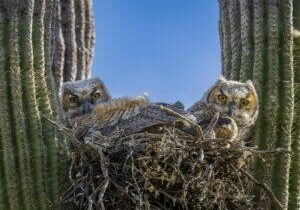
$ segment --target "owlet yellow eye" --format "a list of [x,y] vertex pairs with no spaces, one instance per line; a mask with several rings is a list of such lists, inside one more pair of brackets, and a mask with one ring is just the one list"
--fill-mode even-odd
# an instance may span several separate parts
[[101,93],[95,92],[91,94],[91,98],[94,100],[95,100],[99,99],[101,95],[99,94]]
[[223,103],[226,103],[227,100],[227,96],[223,94],[219,94],[221,95],[218,95],[218,100]]
[[240,105],[242,108],[248,106],[249,102],[247,99],[241,99],[240,101]]
[[78,98],[75,96],[73,96],[69,98],[69,101],[72,103],[77,103],[78,102]]

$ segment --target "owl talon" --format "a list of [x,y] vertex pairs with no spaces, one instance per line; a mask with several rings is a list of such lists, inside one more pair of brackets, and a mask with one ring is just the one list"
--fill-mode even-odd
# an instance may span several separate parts
[[233,130],[229,128],[225,127],[221,128],[220,128],[217,133],[216,137],[218,138],[227,139],[231,139],[233,135]]
[[229,140],[230,141],[234,141],[237,135],[238,131],[238,130],[237,126],[235,122],[232,118],[226,117],[220,117],[218,120],[218,121],[215,128],[216,129],[215,134],[216,132],[216,138],[225,139]]

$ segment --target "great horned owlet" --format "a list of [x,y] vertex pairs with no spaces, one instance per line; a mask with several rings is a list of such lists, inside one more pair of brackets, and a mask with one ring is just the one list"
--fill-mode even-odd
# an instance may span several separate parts
[[202,99],[190,107],[187,111],[193,114],[197,118],[198,124],[204,127],[208,126],[208,125],[217,113],[219,113],[219,119],[216,125],[218,132],[216,132],[216,137],[223,138],[228,138],[231,134],[233,141],[239,141],[245,138],[248,134],[250,129],[254,124],[257,118],[259,105],[258,104],[258,99],[256,91],[252,82],[249,80],[244,83],[235,81],[227,80],[222,76],[220,76],[216,83],[205,93]]
[[110,94],[107,89],[103,82],[98,78],[91,78],[93,79],[82,80],[71,82],[65,82],[62,87],[61,100],[62,108],[64,112],[64,117],[68,120],[72,119],[72,118],[77,116],[81,116],[90,112],[93,107],[97,104],[109,101],[111,98]]
[[112,99],[107,89],[102,81],[98,78],[94,78],[92,79],[83,80],[72,82],[67,82],[63,84],[62,91],[62,106],[64,113],[64,115],[70,126],[74,127],[78,127],[82,129],[91,127],[96,124],[97,126],[112,125],[116,123],[122,119],[127,119],[139,113],[140,109],[148,104],[148,98],[145,96],[140,96],[133,98],[126,98]]

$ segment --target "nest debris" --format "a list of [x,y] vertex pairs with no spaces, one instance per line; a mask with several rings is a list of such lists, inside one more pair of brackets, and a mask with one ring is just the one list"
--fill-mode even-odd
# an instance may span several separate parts
[[128,135],[121,131],[116,131],[112,137],[104,137],[95,127],[87,134],[83,141],[79,141],[74,138],[70,139],[71,157],[71,163],[69,171],[69,177],[72,186],[62,196],[62,202],[73,202],[77,208],[90,210],[97,209],[130,210],[128,209],[162,210],[176,209],[180,210],[191,209],[260,209],[250,192],[253,184],[261,185],[269,196],[264,199],[272,199],[281,208],[280,204],[271,191],[265,184],[258,181],[246,170],[249,160],[254,153],[262,153],[241,143],[232,144],[222,139],[205,139],[201,132],[187,133],[181,129],[174,126],[163,126],[154,132],[144,132]]

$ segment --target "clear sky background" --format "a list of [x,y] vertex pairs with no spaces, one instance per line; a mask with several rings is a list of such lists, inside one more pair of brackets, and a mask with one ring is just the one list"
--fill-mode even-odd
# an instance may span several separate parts
[[180,99],[188,106],[200,99],[205,91],[217,78],[221,70],[218,24],[218,0],[101,0],[94,0],[94,10],[96,29],[96,43],[92,74],[101,78],[106,84],[114,97],[129,96],[134,96],[145,92],[149,93],[150,99],[156,101],[173,102]]

